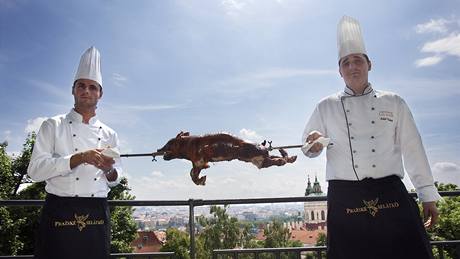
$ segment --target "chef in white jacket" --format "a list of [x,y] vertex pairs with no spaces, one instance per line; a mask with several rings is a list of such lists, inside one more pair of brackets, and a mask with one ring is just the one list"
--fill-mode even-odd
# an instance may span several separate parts
[[102,96],[102,79],[100,65],[100,53],[95,47],[91,47],[82,55],[72,89],[75,102],[69,113],[50,118],[43,122],[37,135],[28,170],[28,174],[34,181],[46,181],[46,190],[47,194],[41,217],[36,243],[35,258],[44,258],[48,259],[57,258],[108,258],[110,249],[110,216],[107,201],[107,195],[111,187],[119,183],[121,172],[120,160],[117,156],[118,138],[115,131],[100,121],[95,114],[98,102]]
[[425,227],[430,227],[436,223],[438,216],[436,202],[440,197],[435,187],[431,171],[420,136],[409,108],[403,99],[394,93],[374,89],[368,79],[368,72],[373,68],[365,49],[359,22],[351,17],[344,16],[338,24],[337,42],[339,57],[339,72],[345,83],[344,90],[323,99],[318,103],[305,128],[302,139],[305,144],[302,150],[306,156],[313,158],[319,155],[325,147],[327,156],[326,177],[328,184],[328,258],[432,258],[431,248],[421,219],[417,205],[409,195],[401,180],[407,172],[423,205],[423,213],[426,220]]

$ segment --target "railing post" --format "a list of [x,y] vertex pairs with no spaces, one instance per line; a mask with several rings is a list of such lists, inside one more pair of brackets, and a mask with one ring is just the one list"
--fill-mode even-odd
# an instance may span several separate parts
[[191,259],[195,259],[195,231],[194,212],[194,201],[193,199],[189,199],[189,219],[190,247],[190,255]]

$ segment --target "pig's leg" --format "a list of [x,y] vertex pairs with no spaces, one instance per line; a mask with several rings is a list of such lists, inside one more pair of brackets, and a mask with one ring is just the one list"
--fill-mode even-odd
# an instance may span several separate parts
[[204,176],[200,177],[200,173],[203,168],[201,167],[197,167],[193,166],[190,172],[190,175],[193,182],[197,185],[205,185],[206,180],[206,176]]

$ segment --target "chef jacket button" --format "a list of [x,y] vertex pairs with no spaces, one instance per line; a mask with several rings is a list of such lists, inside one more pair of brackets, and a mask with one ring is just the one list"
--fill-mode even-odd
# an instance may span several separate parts
[[371,110],[375,110],[374,106],[373,108],[372,106]]
[[100,126],[99,129],[102,129],[102,126]]
[[375,164],[371,166],[374,168],[377,166]]
[[350,137],[353,141],[354,137],[353,136]]
[[371,135],[371,139],[374,139],[376,137],[372,136]]
[[353,166],[356,168],[358,168],[358,165]]
[[75,148],[75,151],[78,151],[78,148]]
[[348,123],[349,126],[353,125],[351,124],[353,123]]
[[349,108],[348,110],[347,108],[346,112],[350,112]]
[[372,149],[372,152],[375,152],[375,149]]
[[94,178],[94,181],[98,180],[96,179],[98,178]]
[[375,98],[378,96],[374,95]]
[[79,179],[77,176],[76,178],[77,182]]
[[69,124],[72,124],[72,121],[69,121]]
[[76,134],[73,134],[73,137],[76,137]]
[[94,194],[91,194],[91,197],[94,197]]
[[98,138],[99,142],[101,139],[102,138]]
[[371,121],[372,124],[376,123],[374,122],[376,121]]
[[358,151],[354,150],[353,149],[353,153],[356,153]]

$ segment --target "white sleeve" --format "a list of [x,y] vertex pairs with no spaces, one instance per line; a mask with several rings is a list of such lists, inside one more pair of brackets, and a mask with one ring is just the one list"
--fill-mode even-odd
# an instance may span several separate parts
[[58,176],[67,174],[71,172],[70,163],[71,154],[63,157],[58,156],[54,151],[55,149],[55,136],[56,126],[49,120],[45,120],[42,124],[36,138],[27,172],[31,179],[38,182],[43,181]]
[[[305,144],[307,140],[308,135],[313,131],[317,131],[323,135],[324,135],[325,130],[325,126],[322,119],[321,114],[319,107],[319,104],[318,104],[306,125],[302,136],[302,144]],[[313,158],[318,156],[321,154],[322,150],[318,152],[314,153],[309,151],[302,150],[304,154],[308,157]]]
[[[118,158],[114,158],[115,162],[115,163],[113,166],[113,167],[117,172],[117,179],[116,179],[113,181],[108,181],[107,179],[107,183],[109,187],[113,187],[119,184],[122,177],[122,172],[123,174],[121,159],[119,156]],[[118,150],[119,145],[119,141],[118,137],[116,133],[114,133],[112,140],[112,146],[110,147],[117,148]]]
[[397,124],[396,141],[400,143],[402,156],[403,156],[404,166],[415,188],[419,198],[423,202],[437,201],[441,198],[435,186],[430,166],[422,142],[421,138],[412,115],[407,105],[403,99],[400,99],[398,122]]

